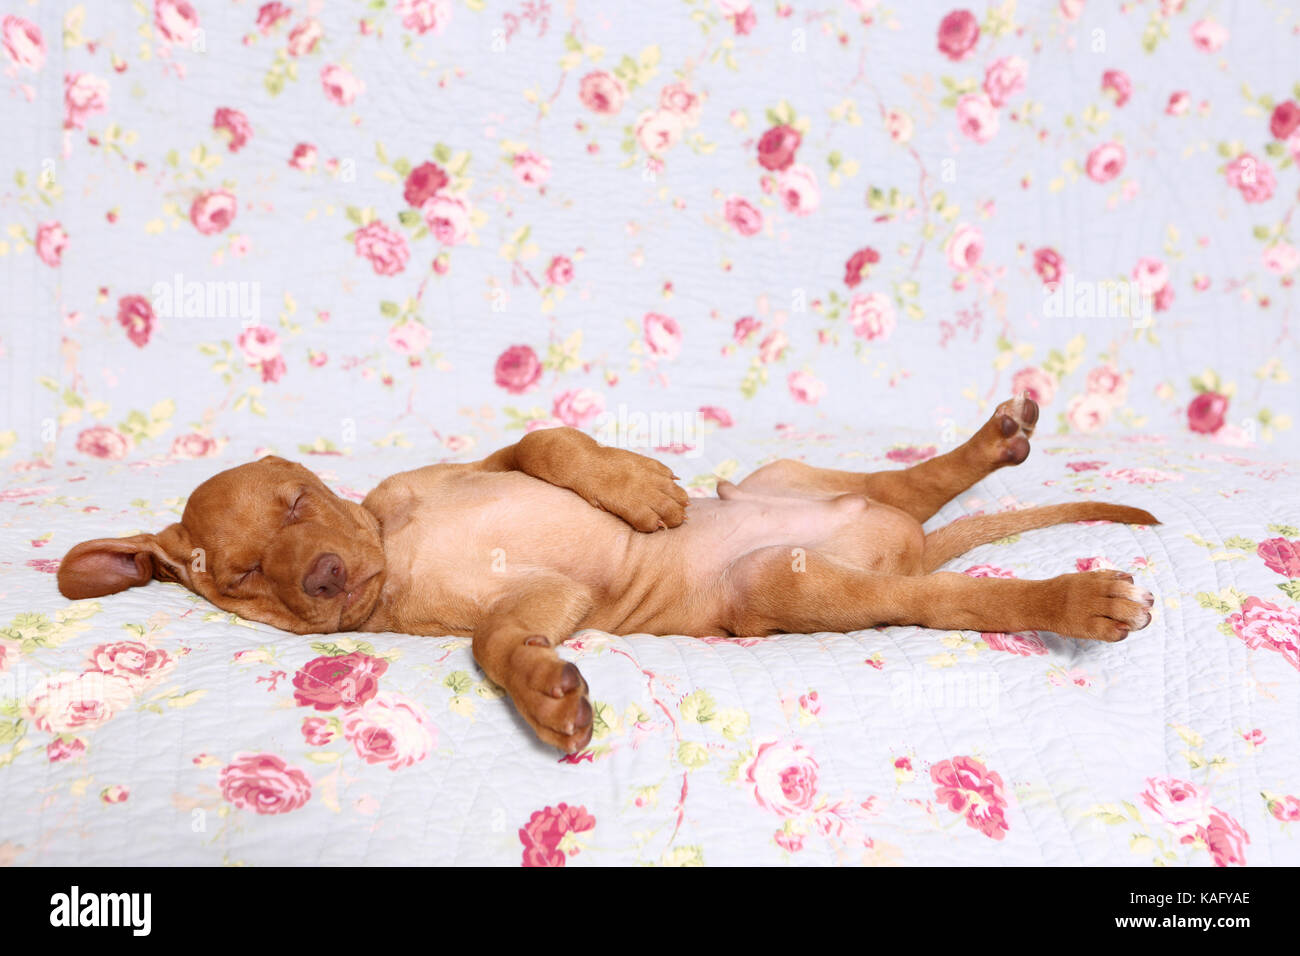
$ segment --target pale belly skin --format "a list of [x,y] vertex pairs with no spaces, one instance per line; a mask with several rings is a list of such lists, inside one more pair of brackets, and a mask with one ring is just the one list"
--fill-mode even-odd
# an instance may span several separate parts
[[683,525],[649,534],[635,531],[624,520],[594,508],[572,492],[518,472],[454,472],[430,467],[392,476],[375,489],[362,504],[382,523],[386,577],[379,604],[362,630],[469,635],[487,607],[540,574],[558,574],[589,589],[593,606],[576,625],[616,633],[676,633],[699,636],[727,633],[719,610],[726,607],[730,571],[743,556],[762,549],[789,548],[791,562],[799,561],[802,549],[815,550],[863,569],[895,571],[922,542],[919,524],[902,512],[859,495],[818,498],[747,494],[724,484],[721,497],[693,498]]

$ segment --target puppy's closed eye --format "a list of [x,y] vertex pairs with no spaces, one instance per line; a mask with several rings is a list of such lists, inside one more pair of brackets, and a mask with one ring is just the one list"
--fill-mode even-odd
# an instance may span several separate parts
[[302,516],[307,497],[306,490],[301,490],[294,498],[289,508],[285,523],[288,524],[300,519]]

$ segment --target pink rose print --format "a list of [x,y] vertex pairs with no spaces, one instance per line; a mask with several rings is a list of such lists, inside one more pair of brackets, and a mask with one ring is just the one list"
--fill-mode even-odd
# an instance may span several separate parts
[[1086,380],[1086,386],[1088,393],[1100,396],[1116,403],[1122,402],[1127,392],[1127,379],[1112,363],[1093,368],[1088,374]]
[[768,129],[760,138],[757,148],[758,163],[765,169],[778,172],[788,169],[795,161],[796,152],[802,141],[802,134],[790,125],[781,125]]
[[626,93],[622,83],[608,72],[597,71],[583,76],[579,88],[579,98],[586,107],[596,113],[610,115],[618,113],[624,104]]
[[1112,141],[1097,146],[1088,155],[1085,165],[1086,175],[1095,182],[1100,183],[1109,182],[1121,174],[1126,164],[1126,151],[1123,145]]
[[572,260],[565,256],[554,256],[548,266],[546,272],[547,282],[555,286],[566,286],[574,279],[574,266]]
[[805,835],[797,832],[781,829],[776,831],[773,838],[777,845],[788,852],[792,853],[801,851],[805,845]]
[[1079,432],[1086,433],[1097,431],[1106,424],[1112,411],[1112,404],[1106,397],[1091,393],[1078,396],[1071,400],[1066,409],[1066,419],[1072,429]]
[[127,787],[120,785],[113,785],[102,790],[100,794],[101,800],[107,804],[116,804],[124,802],[129,798],[130,792]]
[[947,258],[950,266],[957,271],[965,271],[978,265],[983,249],[983,234],[978,227],[962,222],[956,228],[948,243],[947,250]]
[[1275,139],[1284,141],[1288,139],[1295,130],[1300,127],[1300,107],[1293,100],[1286,100],[1276,105],[1270,117],[1269,129],[1271,134]]
[[777,191],[786,211],[798,216],[806,216],[812,214],[819,207],[821,196],[815,173],[806,166],[794,165],[785,170],[778,180]]
[[1286,242],[1278,242],[1266,248],[1262,254],[1262,262],[1266,269],[1279,275],[1287,275],[1300,266],[1300,250]]
[[1290,795],[1285,795],[1268,799],[1266,806],[1269,813],[1278,820],[1285,823],[1300,822],[1300,796]]
[[1271,650],[1280,654],[1292,666],[1300,671],[1300,613],[1293,607],[1283,608],[1252,595],[1243,604],[1241,610],[1230,615],[1226,621],[1237,636],[1250,648]]
[[1017,633],[982,633],[981,637],[990,650],[1010,653],[1020,656],[1040,656],[1048,654],[1048,650],[1036,631]]
[[237,343],[248,366],[260,372],[264,382],[278,381],[285,369],[285,364],[280,352],[279,336],[274,330],[265,326],[259,325],[245,329],[238,338]]
[[751,759],[741,770],[739,775],[742,782],[753,787],[753,795],[757,804],[762,808],[784,816],[794,816],[812,809],[816,795],[819,765],[811,753],[799,743],[770,740],[759,743]]
[[109,86],[108,81],[91,74],[73,72],[65,74],[65,117],[64,128],[69,129],[82,129],[89,116],[106,110],[109,96]]
[[1048,405],[1056,393],[1056,384],[1055,379],[1039,367],[1028,367],[1017,372],[1012,379],[1012,393],[1017,395],[1028,392],[1030,398],[1040,405]]
[[1245,847],[1250,841],[1248,834],[1235,819],[1215,808],[1211,814],[1209,823],[1198,835],[1207,845],[1212,855],[1216,866],[1245,865]]
[[1062,257],[1056,250],[1049,247],[1042,247],[1034,251],[1033,258],[1033,268],[1045,286],[1051,287],[1060,281],[1064,270],[1064,262]]
[[37,228],[35,247],[38,258],[46,265],[52,268],[60,266],[63,254],[68,244],[69,238],[59,222],[53,221],[39,224]]
[[635,131],[636,138],[643,149],[652,156],[657,157],[669,150],[679,142],[685,133],[685,126],[680,115],[670,110],[659,109],[643,113],[639,119]]
[[315,18],[308,18],[295,26],[289,33],[287,51],[291,56],[298,57],[306,55],[314,51],[319,41],[324,35],[323,27]]
[[0,25],[0,34],[6,55],[15,66],[38,72],[44,64],[46,56],[46,49],[41,31],[36,25],[25,19],[14,15],[6,15]]
[[237,152],[248,142],[252,132],[251,126],[245,114],[237,110],[223,107],[217,109],[214,115],[213,129],[224,135],[228,143],[228,148],[231,153]]
[[264,35],[268,35],[278,23],[289,18],[292,14],[292,9],[277,0],[271,2],[263,3],[258,10],[256,21],[257,28]]
[[420,209],[430,231],[438,241],[444,245],[452,246],[463,242],[470,236],[471,218],[470,208],[463,199],[440,193],[427,199]]
[[739,344],[743,344],[750,336],[761,328],[761,323],[752,316],[746,316],[736,320],[733,326],[733,340]]
[[1187,410],[1188,426],[1190,430],[1203,434],[1213,434],[1223,427],[1229,402],[1227,396],[1213,392],[1203,392],[1190,402]]
[[307,143],[299,143],[295,146],[289,162],[289,166],[308,173],[316,167],[318,152],[315,146]]
[[127,681],[134,693],[138,693],[167,676],[176,667],[177,659],[164,649],[150,647],[138,641],[119,641],[99,645],[91,651],[87,664],[87,672],[98,672],[119,677]]
[[317,657],[301,667],[293,677],[294,697],[298,705],[312,707],[319,711],[328,711],[340,706],[350,708],[365,703],[375,697],[379,689],[379,678],[389,669],[387,660],[355,652],[344,655]]
[[524,151],[515,155],[512,160],[512,167],[517,180],[524,185],[542,187],[550,177],[551,165],[549,160],[534,151]]
[[309,717],[304,719],[301,728],[304,739],[311,746],[326,746],[335,739],[336,733],[333,725],[328,719],[321,717]]
[[733,417],[726,409],[715,406],[701,406],[699,410],[700,416],[705,420],[713,422],[721,427],[733,427],[734,423]]
[[425,162],[411,170],[405,181],[403,196],[407,203],[414,208],[421,208],[426,201],[431,198],[449,184],[449,177],[443,169],[433,162]]
[[577,428],[584,427],[598,417],[606,409],[604,396],[586,388],[566,390],[556,397],[553,403],[552,414],[566,425]]
[[1020,57],[1012,56],[996,60],[987,69],[983,85],[989,101],[995,107],[1002,107],[1014,96],[1024,91],[1028,72],[1028,63]]
[[1142,802],[1155,813],[1157,817],[1179,837],[1194,835],[1197,830],[1209,822],[1209,795],[1193,783],[1170,777],[1148,778],[1147,787],[1141,795]]
[[1179,116],[1185,114],[1190,106],[1190,94],[1186,91],[1176,91],[1170,95],[1165,110],[1166,114],[1172,116]]
[[787,379],[788,388],[795,400],[803,404],[816,404],[826,393],[827,387],[825,383],[807,371],[798,371],[790,374]]
[[646,314],[643,319],[644,340],[651,355],[659,358],[668,359],[676,358],[681,351],[683,334],[679,323],[673,318],[660,314],[651,312]]
[[1131,80],[1127,74],[1120,70],[1111,69],[1103,72],[1101,87],[1103,91],[1109,95],[1117,107],[1124,107],[1131,97],[1132,87]]
[[421,322],[412,320],[395,323],[390,329],[387,336],[387,340],[389,347],[399,354],[412,355],[421,352],[428,347],[432,339],[432,334],[428,327]]
[[184,0],[155,0],[154,9],[154,22],[163,38],[168,42],[179,45],[185,45],[191,42],[199,25],[198,15],[192,5]]
[[1243,199],[1249,203],[1265,202],[1273,196],[1276,186],[1276,179],[1270,166],[1265,162],[1256,158],[1251,153],[1243,153],[1228,163],[1224,174],[1229,185],[1239,190]]
[[409,252],[405,238],[399,233],[376,219],[354,232],[354,245],[357,256],[368,260],[377,275],[388,276],[395,275],[403,271],[409,258]]
[[399,0],[397,11],[405,28],[421,35],[429,33],[437,35],[443,32],[452,16],[452,5],[450,0]]
[[660,107],[678,114],[686,127],[693,127],[698,124],[702,108],[702,101],[700,96],[689,89],[684,83],[674,83],[666,86],[662,89],[660,97]]
[[87,428],[79,434],[76,444],[78,451],[91,457],[113,460],[123,459],[131,448],[127,438],[111,427],[101,425]]
[[39,730],[47,733],[73,735],[78,732],[92,730],[106,723],[118,712],[128,707],[135,696],[130,683],[120,676],[91,671],[83,674],[61,673],[44,678],[33,687],[22,704],[21,715]]
[[156,321],[151,303],[143,296],[134,294],[121,297],[118,304],[117,321],[126,331],[128,339],[138,347],[142,348],[149,343]]
[[932,445],[922,446],[906,445],[904,446],[891,448],[884,454],[888,460],[908,465],[914,464],[934,457],[938,449]]
[[1281,537],[1277,537],[1260,542],[1257,548],[1257,554],[1264,562],[1269,569],[1289,578],[1300,578],[1300,540],[1291,540]]
[[856,335],[868,341],[883,341],[888,339],[896,327],[896,318],[893,304],[886,294],[879,292],[872,292],[867,294],[855,296],[850,305],[849,318]]
[[322,70],[320,76],[322,87],[327,99],[338,105],[345,106],[351,105],[365,89],[364,83],[347,68],[337,64],[328,64]]
[[1208,19],[1203,19],[1194,23],[1191,29],[1191,35],[1194,46],[1202,52],[1217,52],[1228,40],[1229,34],[1227,29],[1215,21]]
[[744,198],[737,196],[733,196],[727,200],[724,206],[724,217],[728,224],[742,236],[748,237],[756,235],[763,229],[763,216],[761,211]]
[[999,127],[998,111],[986,94],[966,94],[959,98],[956,105],[956,112],[959,129],[963,134],[977,143],[986,143],[996,135]]
[[191,433],[177,437],[173,441],[170,453],[173,458],[189,460],[215,456],[219,450],[219,443],[212,438],[198,433]]
[[86,752],[86,742],[80,738],[68,738],[61,736],[53,739],[46,747],[47,760],[51,763],[55,763],[80,757]]
[[526,345],[515,345],[505,350],[498,358],[494,368],[494,383],[512,394],[523,394],[535,386],[541,378],[542,367],[537,355],[533,349]]
[[436,731],[419,704],[400,694],[382,693],[358,707],[348,710],[343,718],[343,732],[346,739],[353,744],[356,753],[369,764],[386,764],[391,771],[410,766],[425,759],[436,743]]
[[947,14],[940,22],[937,41],[938,49],[951,61],[960,61],[971,55],[979,38],[980,30],[975,15],[968,10],[958,9]]
[[1010,828],[1005,817],[1007,803],[1003,795],[1003,781],[997,773],[989,771],[978,759],[967,756],[957,756],[934,765],[930,770],[931,779],[936,785],[936,799],[953,812],[964,815],[968,826],[995,840],[1002,840]]
[[592,830],[596,824],[595,818],[582,806],[571,807],[562,802],[553,807],[548,806],[531,814],[528,823],[517,832],[524,848],[521,865],[527,867],[554,866],[564,866],[568,856],[576,855],[581,848],[570,838],[571,834],[583,833]]
[[854,252],[846,262],[844,281],[849,288],[854,288],[869,275],[870,267],[880,261],[879,253],[871,247],[865,247]]
[[230,226],[236,216],[237,204],[235,196],[226,190],[213,190],[201,194],[193,201],[190,211],[190,220],[202,235],[210,235],[222,232]]
[[252,810],[259,814],[268,815],[290,812],[303,806],[311,797],[311,782],[303,771],[286,763],[281,757],[268,753],[240,753],[220,772],[220,787],[224,798],[238,808]]

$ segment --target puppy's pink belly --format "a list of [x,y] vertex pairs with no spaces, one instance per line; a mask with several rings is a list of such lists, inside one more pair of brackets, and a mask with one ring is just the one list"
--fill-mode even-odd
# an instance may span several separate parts
[[687,523],[681,528],[683,556],[695,574],[712,579],[745,554],[767,547],[816,548],[831,545],[855,524],[861,524],[871,504],[864,500],[814,500],[799,498],[755,497],[728,500],[698,499],[691,502]]

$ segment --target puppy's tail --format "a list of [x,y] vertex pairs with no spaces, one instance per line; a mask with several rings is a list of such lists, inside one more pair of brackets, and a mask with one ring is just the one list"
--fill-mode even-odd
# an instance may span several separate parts
[[948,561],[979,545],[993,542],[1017,533],[1067,522],[1098,520],[1144,525],[1155,525],[1161,523],[1148,512],[1137,508],[1099,502],[1080,502],[1039,507],[960,519],[926,535],[923,562],[924,573],[933,572]]

